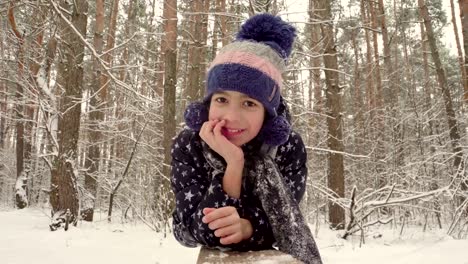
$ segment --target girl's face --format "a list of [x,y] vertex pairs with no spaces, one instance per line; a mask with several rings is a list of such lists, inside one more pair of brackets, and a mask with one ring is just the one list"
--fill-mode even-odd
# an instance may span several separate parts
[[209,112],[209,120],[225,120],[225,126],[221,129],[222,133],[230,142],[239,147],[255,138],[262,127],[265,115],[265,110],[263,105],[258,101],[242,93],[231,91],[221,91],[213,94],[210,105]]

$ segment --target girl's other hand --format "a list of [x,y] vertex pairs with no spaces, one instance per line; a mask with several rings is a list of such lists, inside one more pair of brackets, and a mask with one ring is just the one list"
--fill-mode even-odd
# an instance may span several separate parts
[[252,226],[249,220],[241,218],[238,213],[236,208],[231,206],[217,208],[203,208],[203,214],[205,215],[202,219],[203,222],[207,224],[211,230],[215,230],[214,234],[216,237],[220,237],[220,243],[224,245],[239,243],[243,240],[248,239],[252,236],[253,230]]

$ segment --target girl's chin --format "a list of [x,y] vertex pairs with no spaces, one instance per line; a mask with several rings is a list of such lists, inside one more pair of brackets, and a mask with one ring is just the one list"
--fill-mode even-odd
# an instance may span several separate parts
[[236,146],[240,147],[246,143],[245,141],[240,138],[227,138],[230,142]]

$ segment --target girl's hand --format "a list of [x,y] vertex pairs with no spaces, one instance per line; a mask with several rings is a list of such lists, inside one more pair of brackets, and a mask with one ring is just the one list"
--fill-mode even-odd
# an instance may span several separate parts
[[204,123],[201,128],[199,135],[210,147],[212,149],[224,158],[227,164],[239,164],[244,162],[244,154],[241,148],[235,145],[228,140],[221,132],[222,127],[225,125],[225,120],[212,120]]
[[253,230],[252,226],[249,220],[241,218],[240,217],[235,207],[227,206],[228,207],[214,208],[204,208],[202,212],[206,215],[202,218],[202,222],[207,223],[210,229],[215,231],[214,233],[216,237],[220,237],[220,243],[224,245],[232,244],[241,242],[241,241],[249,238],[252,236]]

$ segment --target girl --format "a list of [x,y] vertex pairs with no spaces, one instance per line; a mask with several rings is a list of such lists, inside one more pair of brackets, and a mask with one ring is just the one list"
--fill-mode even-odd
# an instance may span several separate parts
[[234,42],[222,48],[210,66],[207,75],[205,99],[192,104],[186,110],[184,116],[189,129],[185,129],[175,138],[172,150],[172,186],[176,199],[176,208],[173,214],[174,237],[183,245],[193,247],[200,245],[238,250],[254,250],[271,249],[273,245],[307,263],[322,263],[310,231],[300,213],[298,205],[305,191],[307,175],[307,156],[301,136],[290,129],[287,107],[280,93],[282,86],[282,74],[286,67],[286,61],[291,52],[295,36],[295,28],[278,17],[267,14],[262,14],[251,17],[243,24]]

